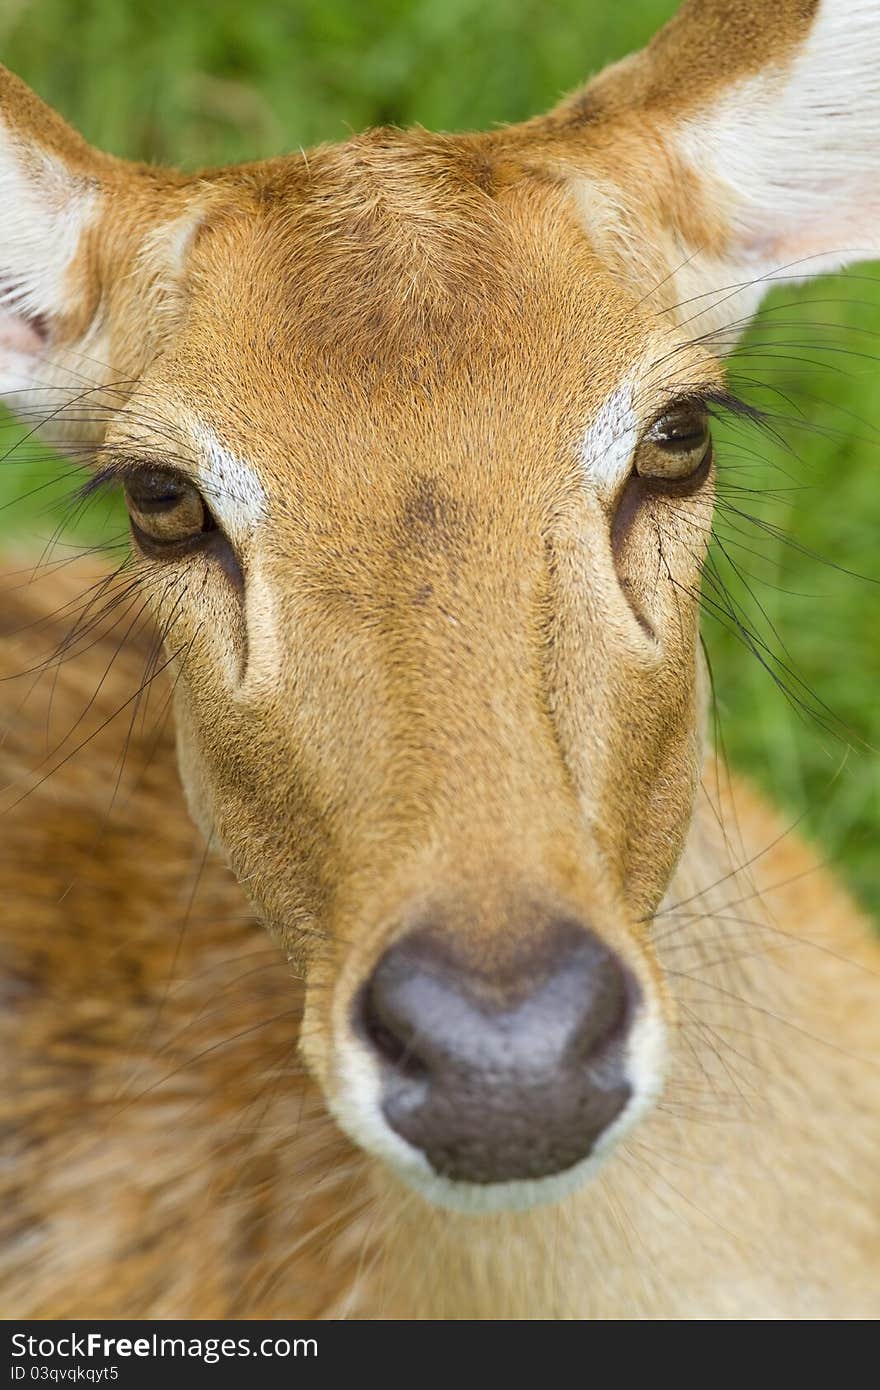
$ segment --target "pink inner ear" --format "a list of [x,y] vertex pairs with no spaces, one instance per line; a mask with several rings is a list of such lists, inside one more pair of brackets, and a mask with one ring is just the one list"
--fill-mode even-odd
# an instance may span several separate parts
[[37,356],[46,348],[44,338],[34,326],[11,312],[0,310],[0,352],[10,352],[22,355]]

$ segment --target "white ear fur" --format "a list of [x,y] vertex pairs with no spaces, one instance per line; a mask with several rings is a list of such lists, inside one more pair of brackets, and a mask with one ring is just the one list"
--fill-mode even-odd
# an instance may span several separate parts
[[95,209],[98,195],[83,174],[70,172],[59,158],[5,126],[0,115],[0,396],[12,402],[31,388],[51,335],[51,323],[71,309],[70,269]]
[[774,280],[807,278],[880,253],[880,0],[823,0],[806,40],[785,64],[767,68],[720,93],[704,113],[680,123],[670,133],[670,143],[705,188],[708,206],[730,229],[725,255],[703,265],[699,246],[686,273],[679,278],[691,292],[710,269],[718,292],[732,291],[713,308],[707,294],[702,327],[718,326],[752,312]]

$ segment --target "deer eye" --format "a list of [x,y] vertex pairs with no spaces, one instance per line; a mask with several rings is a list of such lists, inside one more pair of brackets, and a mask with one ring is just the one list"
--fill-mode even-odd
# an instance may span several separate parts
[[711,435],[708,412],[701,404],[681,404],[671,409],[658,418],[643,437],[635,456],[635,470],[639,476],[651,482],[676,484],[697,481],[697,476],[708,470],[711,454]]
[[143,468],[125,481],[125,497],[133,531],[137,540],[148,549],[180,549],[197,543],[203,535],[216,530],[216,524],[199,491],[191,484],[172,471],[159,468]]

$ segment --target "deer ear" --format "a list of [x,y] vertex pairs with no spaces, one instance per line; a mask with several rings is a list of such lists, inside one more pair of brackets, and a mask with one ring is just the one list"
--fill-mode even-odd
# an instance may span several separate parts
[[[93,149],[14,75],[0,66],[0,400],[56,443],[83,442],[101,435],[106,417],[98,407],[120,400],[119,381],[133,381],[156,344],[172,307],[189,245],[210,192],[208,182],[120,160]],[[105,401],[98,393],[112,379],[117,383]]]
[[[880,253],[880,3],[876,0],[690,0],[646,50],[606,71],[584,92],[568,101],[549,119],[595,153],[603,184],[614,186],[621,215],[637,222],[624,235],[631,253],[640,236],[651,238],[650,218],[658,219],[666,264],[656,268],[670,275],[669,290],[690,301],[689,317],[700,307],[695,298],[704,297],[701,328],[730,326],[755,310],[764,291],[777,279],[804,278]],[[589,219],[589,197],[581,200]]]
[[68,352],[85,336],[95,308],[96,287],[89,283],[87,244],[97,218],[106,182],[111,178],[115,161],[94,151],[14,75],[0,67],[0,397],[25,409],[25,394],[37,384],[44,360],[56,347]]

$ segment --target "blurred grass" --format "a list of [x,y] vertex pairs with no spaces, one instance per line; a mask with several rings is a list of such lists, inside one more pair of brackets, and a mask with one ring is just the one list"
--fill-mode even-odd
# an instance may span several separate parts
[[[460,128],[522,118],[545,107],[602,65],[643,42],[675,8],[674,0],[585,3],[578,0],[337,0],[276,0],[275,4],[184,0],[1,0],[0,56],[98,145],[123,155],[193,167],[277,153],[382,122]],[[733,367],[745,395],[792,419],[768,436],[722,429],[718,564],[742,619],[796,674],[785,682],[821,714],[817,720],[798,709],[736,635],[709,617],[705,624],[726,751],[817,839],[875,914],[880,912],[880,724],[880,477],[880,376],[876,336],[880,327],[880,277],[870,266],[854,275],[775,294]],[[5,463],[0,474],[0,533],[8,537],[50,534],[59,513],[58,482],[28,499],[23,494],[57,476],[56,464],[16,464],[8,428],[3,429]]]

